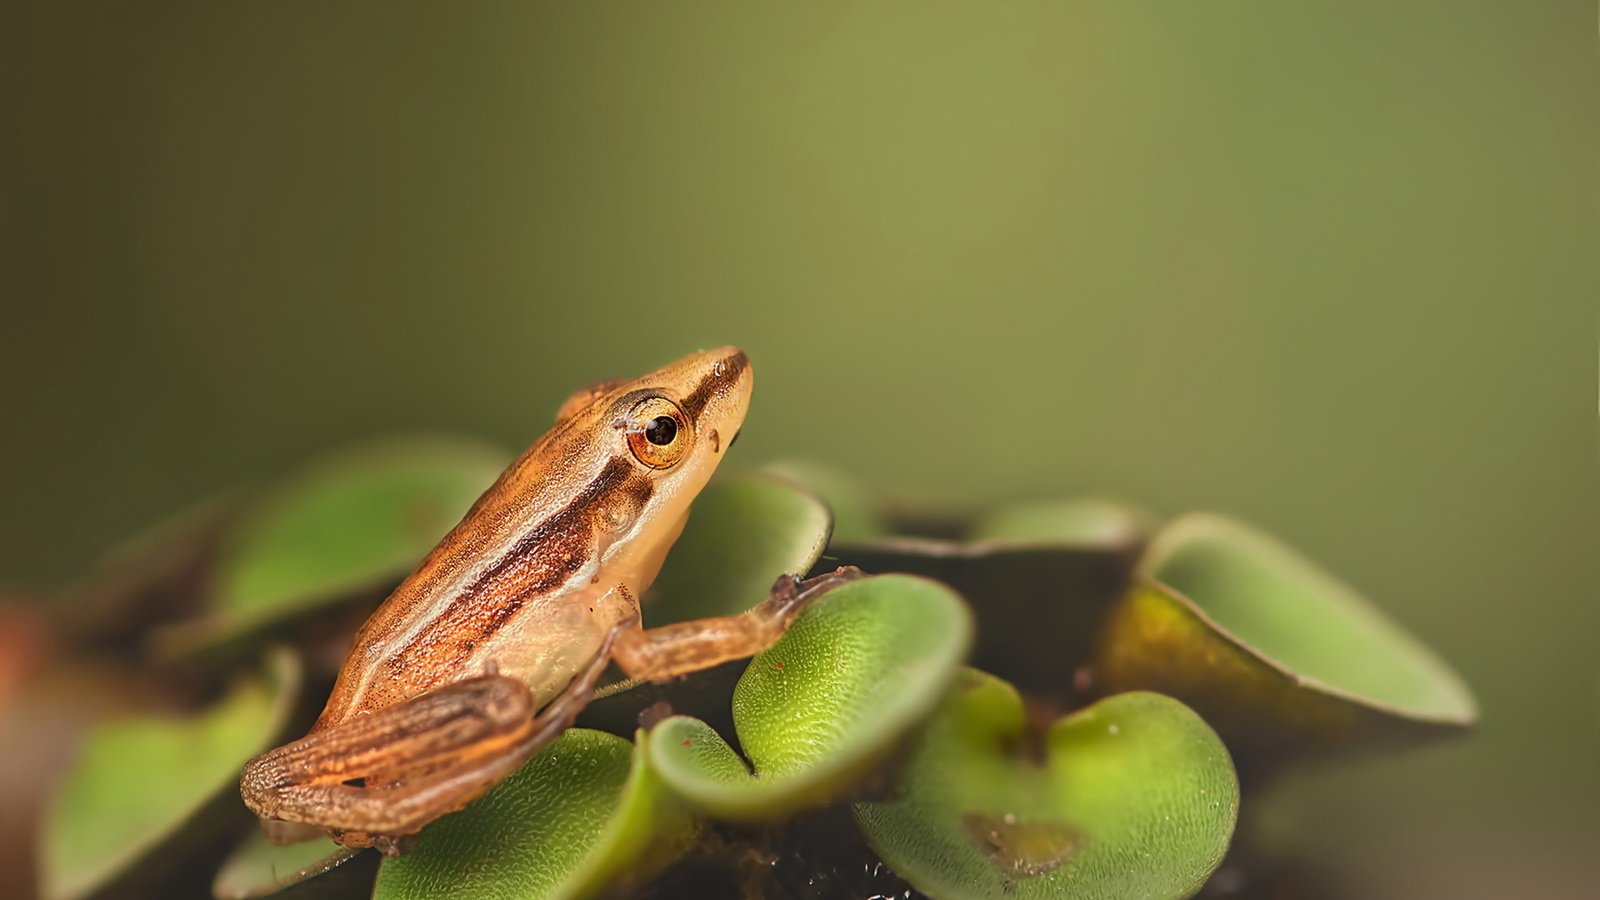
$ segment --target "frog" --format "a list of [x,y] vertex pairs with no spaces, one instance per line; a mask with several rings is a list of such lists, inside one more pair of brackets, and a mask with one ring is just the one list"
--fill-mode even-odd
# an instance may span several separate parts
[[744,612],[645,628],[640,603],[689,518],[690,508],[740,433],[753,393],[753,372],[747,353],[730,346],[696,352],[638,378],[603,382],[581,389],[561,404],[552,427],[517,458],[358,629],[322,711],[305,736],[250,759],[240,776],[240,796],[275,838],[294,839],[321,832],[350,850],[371,847],[391,856],[413,849],[424,826],[477,800],[572,726],[612,662],[632,683],[668,681],[769,649],[816,597],[861,573],[847,567],[804,580],[792,572],[780,575],[769,595]]

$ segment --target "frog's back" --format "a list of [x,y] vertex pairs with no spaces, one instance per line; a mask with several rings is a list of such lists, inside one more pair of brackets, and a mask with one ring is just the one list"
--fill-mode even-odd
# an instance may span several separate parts
[[[596,627],[574,620],[568,600],[586,588],[597,564],[595,518],[605,511],[585,498],[632,474],[625,466],[603,465],[594,477],[582,481],[588,459],[562,445],[575,423],[567,421],[530,448],[489,488],[463,519],[381,605],[360,629],[316,728],[321,728],[422,693],[446,682],[482,672],[491,661],[508,674],[541,667],[541,649],[520,646],[541,633],[547,642],[566,641],[558,657],[592,654],[600,642]],[[580,489],[562,491],[579,478]]]

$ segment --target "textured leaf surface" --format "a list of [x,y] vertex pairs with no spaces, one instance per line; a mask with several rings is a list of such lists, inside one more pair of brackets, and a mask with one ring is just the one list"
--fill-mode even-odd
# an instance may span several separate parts
[[733,716],[740,744],[755,769],[753,776],[713,730],[698,721],[679,717],[652,731],[649,751],[665,782],[699,807],[729,818],[773,818],[835,798],[896,746],[897,741],[937,705],[970,646],[973,623],[964,602],[944,585],[914,576],[892,575],[864,579],[835,588],[812,606],[774,647],[754,658],[734,691]]
[[1024,713],[1020,698],[1008,684],[982,673],[968,669],[958,690],[942,708],[900,772],[894,801],[857,804],[856,817],[873,847],[896,872],[929,895],[944,900],[972,898],[1177,898],[1192,895],[1218,865],[1231,839],[1238,806],[1237,782],[1226,749],[1200,718],[1175,700],[1146,692],[1117,695],[1059,721],[1045,735],[1040,763],[1024,755]]
[[694,502],[685,530],[673,548],[651,592],[644,613],[647,625],[741,612],[765,599],[779,574],[805,574],[827,544],[832,519],[825,505],[814,495],[790,481],[776,477],[753,475],[713,481]]
[[641,878],[683,845],[691,823],[662,791],[631,742],[607,733],[571,728],[563,736],[477,803],[426,828],[415,852],[383,863],[374,895],[377,900],[416,900],[439,897],[547,900],[590,896],[615,879]]

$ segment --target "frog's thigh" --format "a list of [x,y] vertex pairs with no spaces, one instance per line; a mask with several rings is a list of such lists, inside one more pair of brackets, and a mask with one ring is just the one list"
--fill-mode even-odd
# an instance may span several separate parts
[[860,571],[850,566],[802,582],[793,576],[781,576],[766,600],[742,614],[699,619],[647,629],[631,628],[618,635],[611,654],[623,671],[632,678],[660,681],[706,669],[728,661],[751,656],[770,648],[811,601],[839,584],[862,576]]
[[525,683],[501,675],[485,675],[448,684],[427,693],[323,730],[254,759],[245,767],[240,790],[247,805],[260,817],[307,823],[335,832],[335,839],[349,846],[377,846],[391,853],[404,846],[391,839],[413,834],[428,823],[477,799],[563,732],[589,700],[608,661],[611,636],[584,669],[536,715],[534,697]]

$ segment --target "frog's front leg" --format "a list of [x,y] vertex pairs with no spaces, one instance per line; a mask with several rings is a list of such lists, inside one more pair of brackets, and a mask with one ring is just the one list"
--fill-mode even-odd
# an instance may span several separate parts
[[692,620],[648,629],[631,628],[618,635],[612,653],[620,668],[633,679],[661,681],[699,671],[733,660],[752,656],[771,647],[811,602],[838,585],[864,576],[858,568],[847,566],[803,581],[789,574],[780,577],[766,600],[742,614]]
[[493,673],[452,682],[414,698],[359,716],[254,758],[245,766],[240,791],[247,806],[265,821],[278,820],[308,824],[324,829],[335,841],[349,847],[375,847],[389,856],[407,851],[421,827],[476,800],[567,729],[592,696],[618,635],[633,622],[614,627],[593,659],[540,711],[528,686],[516,679]]

